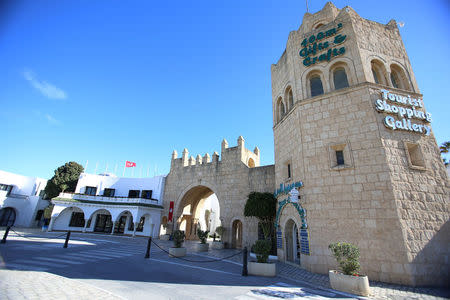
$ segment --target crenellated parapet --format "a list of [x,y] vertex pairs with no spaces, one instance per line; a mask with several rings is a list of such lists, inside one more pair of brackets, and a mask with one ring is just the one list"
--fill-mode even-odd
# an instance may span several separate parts
[[260,151],[258,147],[255,147],[253,151],[245,148],[245,139],[240,135],[237,140],[237,146],[233,147],[229,147],[228,141],[224,138],[221,144],[221,160],[217,151],[212,154],[212,156],[208,153],[203,155],[197,154],[197,156],[190,156],[187,148],[183,149],[181,158],[178,158],[178,152],[174,149],[172,156],[171,168],[211,166],[217,164],[231,164],[242,163],[251,168],[260,166]]

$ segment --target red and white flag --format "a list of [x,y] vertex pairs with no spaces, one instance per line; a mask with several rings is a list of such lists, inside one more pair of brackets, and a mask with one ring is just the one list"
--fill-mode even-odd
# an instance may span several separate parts
[[126,165],[124,165],[128,168],[129,167],[136,167],[136,163],[135,162],[127,161],[126,160]]

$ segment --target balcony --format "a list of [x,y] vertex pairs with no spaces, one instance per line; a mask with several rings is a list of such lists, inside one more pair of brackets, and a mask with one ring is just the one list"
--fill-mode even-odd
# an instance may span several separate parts
[[111,197],[96,195],[90,195],[64,192],[60,193],[58,197],[52,199],[52,201],[69,201],[87,203],[103,204],[112,205],[132,205],[162,208],[162,206],[157,199],[134,198],[115,196]]

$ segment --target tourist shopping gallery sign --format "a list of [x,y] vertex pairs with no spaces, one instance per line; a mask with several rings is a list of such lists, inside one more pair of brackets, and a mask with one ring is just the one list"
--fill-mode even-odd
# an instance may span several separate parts
[[[377,99],[375,102],[375,107],[378,112],[388,114],[384,119],[384,125],[391,130],[398,130],[409,131],[415,133],[423,134],[428,136],[431,132],[431,127],[429,123],[432,121],[431,114],[425,111],[423,100],[418,98],[413,98],[409,95],[405,96],[393,93],[387,90],[381,89],[381,99]],[[421,121],[418,124],[417,121]]]

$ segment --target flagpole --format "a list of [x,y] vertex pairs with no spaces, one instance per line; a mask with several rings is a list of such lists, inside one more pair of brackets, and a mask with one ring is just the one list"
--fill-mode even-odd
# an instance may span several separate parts
[[118,176],[115,174],[117,174],[117,170],[118,164],[117,163],[115,164],[114,175]]
[[108,163],[106,163],[105,174],[108,172]]
[[149,177],[149,167],[148,165],[147,172],[147,177]]
[[134,167],[132,170],[132,177],[134,177]]
[[84,170],[85,174],[87,172],[88,160],[86,160],[86,162]]
[[123,174],[122,177],[124,177],[126,164],[125,162],[123,170]]
[[142,166],[141,164],[140,171],[140,176],[142,179]]
[[98,166],[98,162],[97,160],[95,169],[94,174],[98,173],[97,172]]

